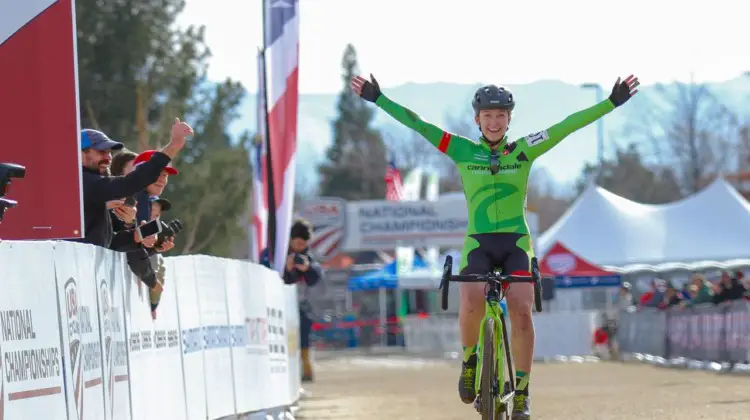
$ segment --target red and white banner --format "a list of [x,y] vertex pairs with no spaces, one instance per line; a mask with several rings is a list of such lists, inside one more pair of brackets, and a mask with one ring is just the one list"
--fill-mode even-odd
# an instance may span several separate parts
[[0,227],[0,236],[4,239],[32,239],[77,238],[83,236],[83,221],[81,187],[81,168],[79,144],[79,122],[74,11],[73,0],[0,0],[0,102],[0,125],[3,129],[0,139],[0,162],[10,162],[25,165],[26,178],[14,181],[6,198],[18,200],[18,206],[7,211]]
[[266,248],[268,231],[268,200],[267,181],[266,149],[266,99],[264,73],[265,60],[263,51],[258,52],[258,67],[259,83],[257,97],[257,131],[252,153],[253,186],[252,197],[253,212],[250,232],[251,249],[250,260],[258,262],[262,251]]
[[283,269],[287,253],[293,210],[295,178],[295,164],[297,139],[298,87],[299,31],[299,0],[265,0],[265,50],[268,123],[270,137],[267,141],[267,152],[271,154],[272,182],[274,194],[274,203],[268,203],[270,212],[274,212],[275,222],[275,238],[268,238],[269,242],[275,244],[272,254],[274,261],[273,266],[279,271]]

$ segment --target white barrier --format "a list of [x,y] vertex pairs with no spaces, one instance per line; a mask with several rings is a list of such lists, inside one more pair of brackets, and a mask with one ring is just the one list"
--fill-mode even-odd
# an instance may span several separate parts
[[[577,311],[575,312],[545,313],[534,313],[533,318],[536,336],[534,352],[534,360],[543,361],[560,357],[581,356],[588,356],[592,354],[592,342],[593,332],[596,326],[596,311]],[[404,324],[405,345],[407,352],[419,354],[448,355],[460,352],[461,346],[459,327],[457,317],[434,316],[427,318],[421,318],[417,316],[406,316]],[[509,322],[508,326],[510,334],[512,327]]]
[[214,419],[251,413],[260,418],[280,412],[296,403],[300,386],[298,340],[299,323],[295,287],[284,286],[277,273],[256,264],[204,256],[166,257],[166,281],[156,320],[151,317],[148,290],[130,273],[124,255],[89,245],[66,242],[28,242],[0,241],[0,269],[3,285],[0,306],[0,419],[8,420],[34,418],[74,420]]

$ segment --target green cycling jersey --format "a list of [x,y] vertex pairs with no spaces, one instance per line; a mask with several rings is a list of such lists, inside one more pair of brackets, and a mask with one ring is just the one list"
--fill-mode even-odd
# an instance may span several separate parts
[[497,155],[498,164],[494,176],[490,170],[491,158],[491,149],[483,140],[475,141],[447,132],[424,120],[410,110],[381,95],[375,104],[404,125],[418,132],[439,150],[447,155],[457,164],[461,177],[468,210],[468,222],[467,235],[486,233],[514,233],[528,237],[529,231],[525,216],[528,178],[533,162],[569,135],[595,121],[615,109],[614,103],[607,99],[591,107],[575,113],[545,130],[530,134],[509,144],[507,134],[503,139]]

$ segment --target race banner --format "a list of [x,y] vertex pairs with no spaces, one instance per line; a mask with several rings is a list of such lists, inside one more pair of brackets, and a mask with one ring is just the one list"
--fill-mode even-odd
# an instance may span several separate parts
[[208,418],[215,419],[220,418],[234,414],[234,385],[232,365],[229,319],[226,301],[226,277],[229,269],[227,267],[228,260],[201,255],[194,256],[195,268],[196,289],[198,297],[198,308],[205,344],[203,354],[205,366],[206,395]]
[[95,246],[68,242],[57,242],[55,246],[54,256],[56,273],[61,324],[65,373],[68,403],[68,419],[85,420],[105,420],[103,382],[102,349],[99,331],[97,292],[97,283],[95,277]]
[[429,246],[447,247],[463,245],[464,236],[468,225],[468,215],[465,200],[413,201],[404,201],[400,202],[384,201],[370,201],[348,202],[346,212],[346,235],[343,248],[348,251],[392,249],[402,246],[422,247]]
[[0,242],[0,265],[2,269],[3,289],[0,299],[0,419],[36,419],[67,420],[66,405],[63,389],[62,355],[55,288],[55,271],[53,257],[53,244],[49,242]]
[[124,259],[124,254],[110,252],[103,248],[95,247],[95,271],[97,287],[98,314],[103,368],[104,405],[106,420],[131,420],[130,403],[130,386],[128,369],[127,338],[125,328],[125,317],[123,293],[123,286],[126,280],[124,269],[128,269]]
[[178,316],[181,331],[183,370],[186,406],[186,420],[205,420],[207,416],[206,385],[206,372],[203,351],[206,345],[206,338],[201,327],[201,317],[198,309],[200,296],[196,284],[195,261],[197,257],[189,256],[169,257],[173,261],[174,275],[174,286],[177,297]]

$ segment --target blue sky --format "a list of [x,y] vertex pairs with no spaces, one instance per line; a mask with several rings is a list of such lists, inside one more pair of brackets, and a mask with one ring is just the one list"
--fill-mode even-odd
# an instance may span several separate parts
[[[578,85],[587,81],[601,84],[607,91],[617,77],[634,73],[648,86],[659,82],[686,81],[717,82],[733,79],[750,70],[750,54],[747,54],[746,6],[733,0],[634,0],[615,4],[607,0],[525,0],[505,3],[496,0],[463,0],[459,2],[434,0],[300,0],[300,93],[338,93],[342,85],[340,59],[347,42],[355,45],[363,73],[375,73],[383,87],[395,87],[406,83],[451,82],[469,84],[487,82],[516,85],[552,79]],[[230,77],[240,80],[251,93],[257,86],[256,53],[261,44],[262,0],[187,0],[186,9],[178,24],[202,24],[207,27],[207,41],[213,53],[208,74],[213,81]],[[577,162],[550,158],[541,164],[554,172],[556,180],[567,184],[575,179],[586,159],[595,156],[593,128],[582,134],[592,138],[586,142],[583,153],[572,155]],[[314,165],[298,168],[298,174],[307,178],[315,176]],[[577,110],[562,106],[562,102],[573,103],[573,98],[561,102],[560,117]],[[408,105],[418,98],[398,98]],[[314,151],[319,159],[324,149]],[[325,119],[314,124],[327,126]],[[419,114],[428,110],[414,108]],[[518,121],[529,117],[515,116]]]
[[[736,0],[714,0],[710,2],[691,0],[635,0],[617,3],[598,0],[528,0],[512,2],[489,0],[436,1],[432,0],[301,0],[300,90],[305,93],[329,93],[338,91],[341,85],[339,62],[344,47],[349,41],[357,47],[363,71],[376,73],[384,86],[394,86],[409,82],[446,82],[469,83],[492,81],[507,84],[527,83],[542,79],[557,79],[571,83],[598,82],[609,86],[613,77],[635,72],[646,83],[688,79],[693,75],[696,80],[719,81],[733,78],[750,68],[750,57],[746,47],[747,8]],[[216,80],[229,76],[241,80],[252,92],[256,85],[255,53],[261,42],[261,0],[189,0],[179,24],[203,24],[207,26],[208,42],[214,53],[209,74]]]

